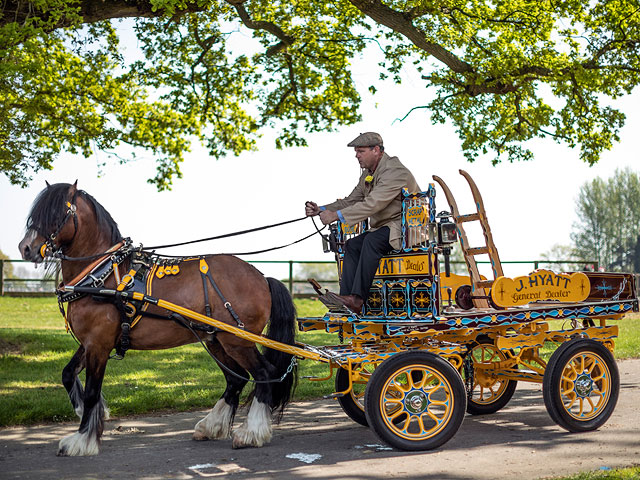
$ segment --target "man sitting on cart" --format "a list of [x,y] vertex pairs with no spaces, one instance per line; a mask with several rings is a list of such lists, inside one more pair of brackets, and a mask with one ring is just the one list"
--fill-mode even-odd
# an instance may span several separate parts
[[369,218],[369,230],[347,241],[345,247],[340,288],[340,295],[326,294],[328,302],[332,298],[357,314],[361,313],[364,300],[367,296],[381,258],[392,250],[401,248],[402,189],[406,188],[412,193],[421,191],[412,173],[395,157],[390,157],[384,150],[383,141],[380,135],[374,132],[367,132],[361,134],[346,146],[355,148],[355,155],[363,170],[356,186],[348,197],[320,207],[314,202],[305,202],[305,212],[307,216],[319,215],[323,224],[329,224],[338,220],[350,226]]

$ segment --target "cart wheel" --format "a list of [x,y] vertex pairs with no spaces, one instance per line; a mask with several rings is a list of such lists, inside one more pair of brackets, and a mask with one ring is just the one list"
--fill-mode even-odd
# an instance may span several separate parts
[[561,427],[571,432],[578,432],[595,430],[605,423],[613,412],[618,398],[620,385],[618,369],[612,354],[604,345],[593,340],[578,338],[563,344],[554,352],[550,359],[543,378],[543,396],[546,409],[553,420]]
[[482,415],[494,413],[506,406],[512,397],[517,387],[517,381],[495,378],[485,370],[476,368],[478,364],[489,364],[506,360],[508,358],[505,352],[498,349],[490,337],[483,335],[477,338],[469,352],[470,358],[473,363],[473,388],[467,402],[467,412],[473,415]]
[[[366,386],[367,382],[376,366],[375,364],[367,363],[353,368],[356,368],[363,379],[355,380],[350,393],[342,397],[338,397],[338,401],[344,412],[353,420],[357,423],[364,426],[368,426],[365,413],[364,400]],[[349,385],[349,372],[345,369],[341,368],[336,372],[335,383],[336,392],[340,392],[346,390]]]
[[396,448],[404,450],[428,450],[436,448],[447,442],[458,430],[464,418],[466,405],[466,397],[464,385],[459,374],[449,362],[431,353],[422,351],[397,353],[377,367],[372,375],[365,392],[365,412],[368,423],[380,439]]

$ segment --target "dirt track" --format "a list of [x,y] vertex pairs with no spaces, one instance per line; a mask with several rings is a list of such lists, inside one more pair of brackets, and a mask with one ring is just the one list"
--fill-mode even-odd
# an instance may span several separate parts
[[[422,453],[398,452],[384,447],[371,431],[352,422],[332,400],[297,403],[291,406],[280,426],[276,426],[272,443],[261,449],[232,450],[230,440],[214,442],[196,442],[190,439],[193,427],[205,412],[193,412],[158,416],[114,419],[107,422],[100,455],[93,457],[71,458],[55,457],[59,438],[75,431],[78,424],[60,424],[0,430],[0,479],[187,479],[207,477],[260,478],[323,478],[366,479],[394,477],[448,480],[455,479],[535,478],[640,464],[640,360],[620,361],[621,390],[617,408],[607,424],[598,431],[580,434],[569,434],[553,423],[545,410],[540,385],[519,384],[513,399],[506,408],[493,415],[481,417],[466,416],[464,423],[453,439],[439,449]],[[235,422],[243,420],[241,413]]]

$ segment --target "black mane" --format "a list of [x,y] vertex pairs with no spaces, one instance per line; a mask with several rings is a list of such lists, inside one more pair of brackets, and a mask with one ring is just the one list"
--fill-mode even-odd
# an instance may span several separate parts
[[[27,230],[33,229],[43,236],[48,237],[60,226],[66,214],[67,210],[66,202],[71,200],[68,195],[72,185],[67,183],[59,183],[48,186],[35,199],[26,223]],[[96,222],[101,230],[104,230],[110,233],[112,245],[122,240],[117,224],[103,206],[98,202],[89,194],[82,190],[78,190],[76,195],[81,197],[91,205],[96,217]]]

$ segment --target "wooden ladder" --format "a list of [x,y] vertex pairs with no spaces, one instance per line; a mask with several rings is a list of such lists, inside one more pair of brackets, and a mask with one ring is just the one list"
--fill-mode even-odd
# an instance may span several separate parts
[[[504,274],[498,252],[493,240],[482,198],[477,186],[469,174],[463,170],[458,171],[467,181],[471,190],[476,207],[477,212],[465,215],[460,214],[454,197],[445,182],[439,177],[434,175],[433,178],[443,190],[458,229],[461,248],[469,271],[472,284],[472,300],[475,308],[489,308],[490,304],[486,296],[484,288],[490,288],[495,280]],[[472,221],[479,221],[485,238],[485,245],[480,247],[470,247],[463,224]],[[482,280],[478,271],[475,255],[488,254],[490,259],[494,278],[493,280]]]

